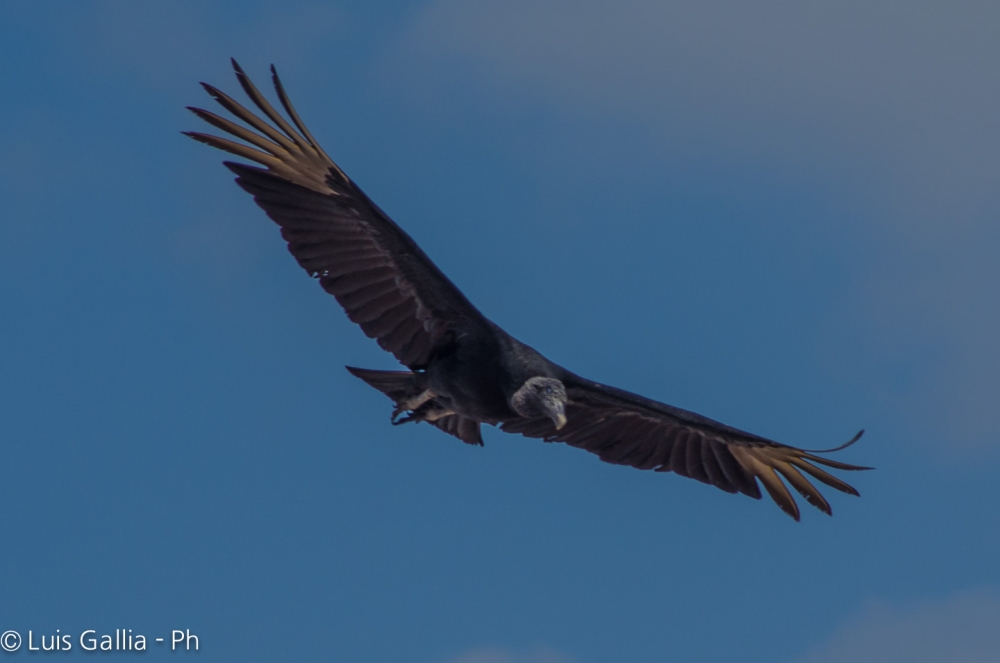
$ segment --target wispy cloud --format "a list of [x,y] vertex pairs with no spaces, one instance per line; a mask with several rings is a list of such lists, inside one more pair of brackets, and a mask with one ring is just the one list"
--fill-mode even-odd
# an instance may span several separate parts
[[800,659],[797,663],[914,663],[988,663],[1000,660],[1000,598],[992,591],[983,590],[959,594],[943,600],[901,604],[878,601],[870,603],[849,619],[829,641]]
[[249,66],[256,57],[263,58],[262,64],[275,62],[289,68],[306,57],[314,56],[317,45],[340,36],[345,19],[341,11],[324,3],[303,2],[280,6],[249,3],[236,12],[185,0],[166,2],[131,3],[120,0],[101,0],[82,17],[87,29],[80,31],[79,49],[81,56],[94,66],[135,74],[150,89],[192,89],[192,72],[199,72],[203,76],[228,68],[228,58],[235,56]]

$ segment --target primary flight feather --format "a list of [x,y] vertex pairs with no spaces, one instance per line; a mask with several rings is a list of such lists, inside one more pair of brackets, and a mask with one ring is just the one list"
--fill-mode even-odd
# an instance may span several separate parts
[[[780,507],[798,521],[799,510],[785,482],[817,508],[830,515],[830,505],[807,476],[845,493],[858,494],[855,489],[819,466],[841,470],[869,469],[836,461],[733,428],[697,414],[582,378],[550,361],[485,318],[421,250],[323,151],[295,112],[272,66],[273,84],[288,121],[265,98],[233,60],[238,83],[266,120],[207,83],[202,85],[217,102],[246,126],[202,109],[190,108],[197,116],[240,141],[196,132],[184,132],[190,137],[260,165],[225,162],[239,184],[278,225],[292,255],[341,304],[350,319],[409,370],[380,371],[347,367],[350,372],[393,399],[393,423],[425,421],[469,444],[482,444],[480,424],[498,425],[502,430],[586,449],[608,462],[687,476],[728,491],[761,498],[758,481]],[[856,442],[859,434],[838,450]]]

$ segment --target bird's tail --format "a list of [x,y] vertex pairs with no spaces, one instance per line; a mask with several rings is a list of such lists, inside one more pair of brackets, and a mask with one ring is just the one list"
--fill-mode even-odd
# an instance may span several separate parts
[[407,371],[387,371],[364,369],[347,366],[346,369],[353,375],[361,379],[369,385],[389,397],[394,403],[398,405],[419,396],[427,387],[422,383],[426,381],[422,375]]
[[424,374],[402,371],[384,371],[358,368],[348,366],[346,370],[390,398],[394,402],[393,424],[425,421],[469,444],[476,445],[483,445],[478,421],[461,416],[441,406],[427,387],[427,379]]

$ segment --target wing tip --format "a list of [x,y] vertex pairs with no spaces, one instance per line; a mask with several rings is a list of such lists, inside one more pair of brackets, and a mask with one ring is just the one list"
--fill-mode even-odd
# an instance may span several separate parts
[[193,131],[181,131],[180,133],[192,139],[204,144],[214,147],[212,140],[215,137],[209,134]]
[[848,448],[858,442],[865,432],[865,428],[861,430],[845,443],[835,447],[826,449],[800,449],[808,453],[833,453]]
[[214,100],[221,103],[221,99],[225,96],[218,88],[206,82],[200,82],[199,83],[203,88],[209,95]]
[[786,508],[785,505],[779,504],[779,507],[787,514],[792,517],[795,522],[801,522],[801,516],[800,511],[797,506],[793,503],[792,508]]
[[828,503],[815,501],[806,496],[804,496],[807,502],[819,510],[827,515],[832,517],[832,507]]

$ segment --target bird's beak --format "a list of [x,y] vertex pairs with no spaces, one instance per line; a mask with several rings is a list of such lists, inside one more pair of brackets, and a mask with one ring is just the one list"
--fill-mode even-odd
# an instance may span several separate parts
[[567,424],[567,418],[565,414],[565,407],[563,403],[558,403],[554,413],[550,415],[554,423],[557,430],[561,429]]

